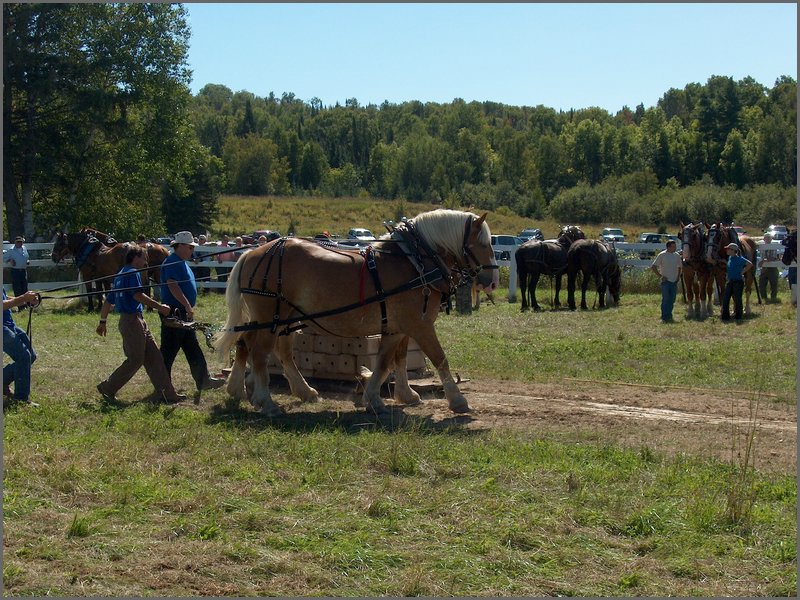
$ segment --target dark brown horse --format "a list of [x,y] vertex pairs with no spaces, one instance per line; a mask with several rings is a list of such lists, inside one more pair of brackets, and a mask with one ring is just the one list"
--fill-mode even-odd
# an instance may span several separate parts
[[679,235],[681,240],[682,266],[682,279],[688,305],[687,312],[687,318],[706,318],[712,314],[714,277],[712,265],[705,260],[705,250],[707,238],[707,231],[702,223],[691,223],[684,225],[681,221]]
[[[146,249],[147,257],[147,266],[151,268],[146,272],[146,277],[142,278],[146,286],[148,279],[160,285],[160,266],[169,255],[169,251],[162,245],[150,242],[146,242],[146,244],[140,244]],[[80,232],[92,235],[106,246],[111,247],[115,246],[120,243],[110,235],[93,228],[83,227]],[[136,242],[127,242],[127,244],[132,244]]]
[[[718,223],[709,226],[706,259],[712,266],[721,301],[727,274],[727,255],[724,249],[731,241],[739,246],[741,256],[750,261],[755,266],[744,274],[745,315],[751,315],[750,297],[755,281],[756,250],[757,246],[754,240],[748,236],[738,234],[731,226]],[[757,303],[761,304],[760,296]]]
[[[229,316],[224,330],[217,336],[216,349],[225,358],[236,343],[237,351],[227,390],[235,399],[247,398],[265,415],[277,415],[283,411],[271,399],[266,358],[274,350],[279,358],[293,394],[308,402],[319,398],[301,375],[292,357],[292,327],[302,322],[315,332],[348,337],[382,334],[376,369],[366,383],[360,404],[377,413],[386,411],[379,389],[394,365],[396,369],[395,399],[405,403],[416,403],[420,399],[409,387],[405,375],[405,355],[409,336],[414,338],[437,370],[451,411],[468,412],[469,406],[453,378],[434,326],[442,299],[453,292],[461,276],[473,276],[484,289],[496,289],[499,277],[486,218],[460,211],[440,210],[423,213],[395,228],[390,239],[385,236],[363,251],[326,248],[312,241],[295,238],[281,238],[242,254],[230,275],[226,295]],[[248,360],[252,375],[244,381]]]
[[[98,296],[98,311],[102,304],[102,292],[110,290],[114,275],[123,267],[128,247],[124,244],[120,244],[110,247],[105,246],[101,241],[84,231],[76,233],[67,233],[61,232],[57,234],[51,254],[53,262],[58,263],[68,256],[72,256],[89,293],[88,300],[88,309],[91,313],[94,309],[93,296]],[[99,278],[105,278],[100,281],[91,282]],[[92,294],[93,290],[97,293]]]
[[794,260],[796,263],[797,253],[797,230],[795,229],[780,243],[786,247],[786,249],[781,258],[783,265],[790,266]]
[[521,311],[525,313],[529,308],[528,293],[530,293],[530,302],[535,312],[541,310],[536,298],[536,289],[541,274],[555,276],[556,282],[554,308],[560,306],[559,299],[562,277],[567,268],[567,252],[571,244],[579,239],[585,239],[585,235],[579,227],[570,225],[562,227],[557,241],[548,241],[530,240],[521,245],[515,252],[518,282],[522,298]]
[[581,309],[587,309],[586,294],[590,279],[594,278],[599,300],[599,308],[605,308],[606,289],[610,291],[615,305],[619,305],[621,286],[621,271],[618,261],[615,248],[602,241],[581,239],[575,241],[567,251],[568,297],[568,304],[571,310],[576,310],[575,293],[576,281],[578,272],[582,272],[581,294]]

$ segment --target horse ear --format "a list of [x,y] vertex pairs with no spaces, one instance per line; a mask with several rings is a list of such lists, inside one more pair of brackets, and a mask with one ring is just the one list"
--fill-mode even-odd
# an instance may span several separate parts
[[486,211],[482,216],[480,216],[474,223],[475,228],[480,228],[484,222],[488,214]]

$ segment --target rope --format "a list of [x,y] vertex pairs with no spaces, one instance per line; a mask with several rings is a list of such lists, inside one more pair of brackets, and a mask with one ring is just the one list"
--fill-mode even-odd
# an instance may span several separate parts
[[[39,295],[39,300],[48,299],[53,299],[60,300],[84,297],[92,295],[97,295],[97,292],[88,292],[86,293],[74,294],[62,296],[53,296]],[[111,288],[110,292],[118,292],[134,290],[141,290],[149,286],[143,284],[143,285],[139,287],[117,288]],[[195,281],[202,281],[210,279],[211,275],[199,278],[195,278]],[[179,280],[175,282],[179,284],[191,281],[190,278],[186,280]],[[127,272],[130,273],[139,272],[136,270],[132,270]],[[166,285],[165,283],[157,285]]]

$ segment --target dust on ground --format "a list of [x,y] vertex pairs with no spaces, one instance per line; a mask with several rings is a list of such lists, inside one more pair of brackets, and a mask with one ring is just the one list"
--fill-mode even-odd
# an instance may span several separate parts
[[[456,427],[472,430],[510,429],[523,430],[538,435],[569,440],[614,444],[637,449],[645,448],[671,456],[679,454],[714,458],[741,464],[733,445],[743,449],[749,431],[755,426],[755,466],[760,470],[788,473],[796,473],[796,406],[783,399],[722,391],[568,380],[555,384],[489,380],[464,380],[458,384],[473,410],[462,416],[450,411],[437,380],[429,378],[410,381],[424,401],[418,406],[398,406],[387,400],[392,409],[391,422],[397,423],[397,414],[435,428]],[[361,384],[309,379],[309,383],[319,391],[324,400],[309,406],[290,396],[281,377],[273,377],[275,399],[286,411],[286,418],[307,421],[332,415],[353,425],[367,425],[371,416],[354,406],[353,400],[361,395]]]

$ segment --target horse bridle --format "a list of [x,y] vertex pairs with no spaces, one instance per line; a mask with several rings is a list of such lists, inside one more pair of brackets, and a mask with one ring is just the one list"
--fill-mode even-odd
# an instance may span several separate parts
[[474,218],[471,214],[465,222],[465,226],[462,247],[462,258],[465,264],[458,269],[461,274],[474,279],[483,269],[499,269],[499,265],[485,265],[480,262],[472,251],[469,242],[469,238]]
[[[702,225],[695,225],[694,223],[690,223],[684,226],[681,238],[682,243],[681,252],[683,253],[684,248],[688,245],[690,249],[690,261],[702,260],[703,246],[703,233],[701,230]],[[690,235],[690,228],[692,233],[692,237],[696,237],[698,243],[693,245]],[[697,247],[697,251],[695,254],[695,245]]]

